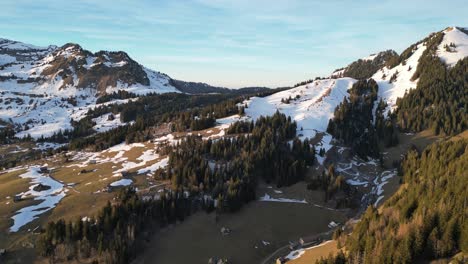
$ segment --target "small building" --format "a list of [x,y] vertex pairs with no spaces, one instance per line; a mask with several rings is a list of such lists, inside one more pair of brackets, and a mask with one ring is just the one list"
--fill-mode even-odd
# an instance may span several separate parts
[[0,251],[0,256],[2,256],[6,255],[6,249],[1,248]]
[[300,248],[301,248],[301,244],[300,243],[295,241],[296,242],[291,242],[290,240],[289,245],[290,250],[296,250]]
[[231,231],[229,228],[223,227],[221,229],[221,234],[224,235],[228,235],[232,232]]
[[103,191],[109,193],[110,193],[114,190],[113,186],[112,186],[108,185],[110,186],[105,187]]
[[13,197],[13,201],[16,202],[22,201],[22,196],[20,195],[16,195]]
[[42,166],[44,167],[40,167],[40,172],[43,173],[48,173],[49,171],[47,166]]
[[302,237],[301,239],[300,237],[299,241],[299,245],[300,243],[301,247],[303,247],[305,242]]
[[276,264],[283,264],[287,262],[289,260],[284,257],[281,257],[276,260]]

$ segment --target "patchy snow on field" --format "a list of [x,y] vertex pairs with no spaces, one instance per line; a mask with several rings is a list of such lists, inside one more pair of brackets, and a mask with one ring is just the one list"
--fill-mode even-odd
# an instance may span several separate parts
[[305,204],[309,203],[304,199],[302,200],[283,198],[274,198],[269,195],[265,193],[265,195],[259,198],[259,201],[266,202],[275,202],[292,203],[301,203]]
[[149,173],[153,173],[154,172],[160,168],[163,168],[167,166],[168,164],[169,158],[167,157],[157,162],[152,165],[145,168],[140,169],[136,172],[139,174]]
[[[40,166],[31,166],[26,173],[19,175],[22,178],[31,179],[31,185],[28,191],[19,194],[17,194],[23,198],[33,197],[37,201],[41,201],[39,204],[22,208],[16,212],[16,213],[12,218],[14,222],[13,226],[10,227],[10,232],[16,232],[23,226],[29,223],[35,219],[40,215],[54,208],[66,194],[67,189],[65,189],[63,184],[44,174],[40,173]],[[40,184],[50,187],[48,190],[36,191],[33,189]]]
[[66,145],[67,144],[62,144],[51,142],[38,142],[40,143],[36,143],[36,147],[33,149],[40,150],[45,150],[52,149],[54,150]]
[[116,177],[120,176],[120,173],[144,166],[149,162],[153,161],[159,158],[159,156],[154,150],[150,149],[144,151],[141,156],[137,158],[137,160],[141,161],[137,163],[135,162],[129,161],[125,161],[121,164],[122,168],[117,170],[113,172],[114,177]]
[[118,153],[129,151],[134,148],[139,147],[141,147],[142,148],[146,146],[142,143],[138,143],[126,144],[124,141],[123,143],[113,146],[106,150],[106,152],[120,152]]
[[292,251],[286,256],[284,257],[289,260],[293,260],[299,258],[305,253],[305,249],[300,249]]
[[316,248],[321,247],[333,241],[334,240],[328,240],[330,241],[326,241],[318,245],[317,245],[303,249],[299,249],[297,250],[291,251],[285,258],[289,260],[293,260],[301,257],[305,252],[305,251]]
[[123,186],[128,186],[132,184],[134,182],[130,179],[122,179],[111,183],[110,186],[114,187]]
[[[438,48],[437,54],[439,57],[447,66],[452,67],[460,60],[468,56],[468,35],[463,32],[456,27],[452,27],[447,29],[443,31],[444,35],[443,39]],[[449,46],[453,43],[454,47]],[[448,46],[448,48],[445,47]]]
[[182,140],[182,138],[176,139],[174,135],[172,134],[169,134],[162,136],[158,138],[153,139],[153,141],[157,144],[164,144],[169,143],[167,144],[174,145],[179,144]]
[[[126,152],[131,150],[134,148],[145,148],[146,146],[142,143],[138,143],[126,144],[125,142],[114,146],[101,152],[82,152],[84,151],[76,152],[70,152],[72,156],[71,160],[75,162],[74,164],[68,165],[65,167],[78,167],[82,168],[86,167],[91,164],[100,164],[107,163],[120,164],[128,160],[128,158],[123,156]],[[108,157],[107,153],[114,153],[117,152],[114,157]]]

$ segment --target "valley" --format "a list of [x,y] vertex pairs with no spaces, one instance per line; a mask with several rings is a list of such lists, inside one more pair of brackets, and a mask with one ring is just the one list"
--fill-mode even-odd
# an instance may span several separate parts
[[[306,263],[314,262],[347,263],[364,259],[370,263],[396,262],[409,263],[415,260],[464,258],[466,253],[466,225],[461,193],[466,184],[466,116],[468,47],[465,28],[451,27],[435,33],[412,45],[399,55],[393,51],[387,51],[358,60],[326,77],[318,77],[291,87],[273,89],[253,87],[236,90],[177,80],[141,65],[124,52],[89,52],[77,44],[40,47],[0,38],[0,248],[8,252],[0,260],[9,263],[39,263],[54,262],[95,263]],[[430,197],[421,186],[411,187],[421,181],[449,204],[457,200],[458,211],[445,207]],[[381,250],[390,245],[403,248],[387,255]],[[391,229],[394,240],[385,240],[383,229]],[[367,228],[387,244],[383,245],[365,232]],[[419,178],[418,171],[425,171],[431,178]],[[442,165],[453,174],[452,178],[445,174]],[[455,195],[453,199],[445,192],[444,186]],[[454,220],[446,219],[444,213],[455,215]],[[439,152],[444,153],[439,160],[433,157]],[[425,199],[419,202],[416,193]]]

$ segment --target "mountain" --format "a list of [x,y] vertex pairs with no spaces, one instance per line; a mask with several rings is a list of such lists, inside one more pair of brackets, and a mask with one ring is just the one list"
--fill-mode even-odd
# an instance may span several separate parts
[[209,93],[218,94],[248,94],[259,93],[266,92],[272,89],[265,87],[247,87],[235,89],[231,89],[223,87],[212,86],[208,84],[199,82],[190,82],[172,79],[171,78],[170,84],[182,92],[190,94],[211,94]]
[[[146,69],[123,52],[89,52],[74,44],[42,48],[3,39],[0,90],[0,141],[0,166],[7,168],[0,172],[0,210],[3,214],[0,224],[7,234],[0,232],[0,248],[7,247],[8,257],[22,263],[24,251],[43,262],[87,262],[138,263],[139,254],[148,254],[141,262],[179,263],[215,261],[220,258],[237,263],[270,262],[281,256],[293,262],[307,251],[300,244],[315,250],[317,241],[328,240],[333,232],[339,248],[345,244],[347,253],[320,263],[416,263],[436,259],[444,261],[467,252],[468,230],[464,214],[465,204],[467,149],[468,41],[465,28],[452,27],[432,34],[410,46],[400,54],[389,50],[358,60],[324,78],[304,82],[287,89],[248,88],[237,90],[172,79],[166,75]],[[193,234],[193,218],[197,223],[198,233]],[[207,212],[191,217],[199,209]],[[303,239],[283,245],[295,237]],[[242,244],[242,255],[234,244]],[[9,140],[14,135],[27,138]],[[170,226],[170,232],[161,231]]]
[[147,69],[133,60],[125,52],[111,52],[103,51],[92,53],[75,44],[66,44],[61,47],[52,46],[46,47],[38,47],[20,42],[3,39],[0,42],[0,118],[14,125],[17,132],[16,137],[23,137],[29,135],[35,138],[43,136],[49,136],[58,131],[71,128],[71,121],[75,113],[87,108],[96,106],[96,101],[99,96],[122,90],[140,95],[152,93],[180,92],[168,83],[170,79],[167,75]]
[[[418,68],[427,67],[426,65],[420,66],[421,58],[430,42],[438,35],[441,40],[435,46],[433,56],[437,56],[440,61],[444,63],[446,68],[453,68],[457,62],[461,61],[468,56],[468,36],[465,29],[458,27],[450,27],[442,31],[434,33],[422,40],[412,45],[399,55],[394,50],[389,50],[355,61],[347,66],[333,72],[329,78],[317,79],[306,84],[262,98],[253,98],[248,102],[247,115],[254,117],[261,115],[271,115],[277,110],[289,116],[307,131],[313,131],[308,136],[312,136],[317,132],[325,132],[329,119],[333,117],[335,109],[345,98],[349,99],[348,89],[360,79],[366,79],[371,78],[375,80],[378,86],[378,92],[372,112],[375,120],[375,112],[381,99],[387,105],[384,114],[389,110],[397,110],[397,98],[403,98],[407,92],[417,87],[419,78],[414,78]],[[466,92],[466,82],[463,90]]]
[[[59,47],[55,46],[41,47],[5,39],[0,39],[0,121],[5,125],[13,126],[17,137],[23,137],[30,136],[36,139],[43,136],[48,137],[61,130],[72,129],[71,121],[78,121],[86,115],[87,110],[101,106],[99,98],[103,96],[123,91],[129,93],[129,97],[142,96],[151,93],[176,93],[201,94],[214,93],[239,95],[264,92],[269,88],[259,87],[232,89],[211,86],[203,83],[186,82],[171,79],[168,75],[148,69],[131,58],[127,53],[120,51],[116,52],[102,51],[94,53],[84,49],[77,44],[69,43]],[[124,103],[129,100],[116,100],[112,98],[105,103]]]

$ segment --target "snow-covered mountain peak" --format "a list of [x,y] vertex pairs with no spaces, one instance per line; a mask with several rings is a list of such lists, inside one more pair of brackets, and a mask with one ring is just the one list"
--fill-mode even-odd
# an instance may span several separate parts
[[72,128],[70,122],[77,112],[83,113],[80,117],[86,114],[87,110],[82,110],[94,107],[99,96],[121,90],[132,92],[138,95],[153,93],[180,92],[170,84],[170,78],[166,75],[146,68],[135,61],[125,52],[116,52],[102,51],[93,53],[84,49],[79,44],[69,43],[62,46],[39,47],[15,41],[1,39],[0,44],[0,120],[15,125],[18,137],[30,135],[35,138],[43,136],[49,136],[58,131]]
[[443,31],[444,35],[443,39],[438,48],[437,54],[444,63],[451,67],[455,65],[458,61],[468,56],[468,37],[466,29],[455,27],[449,27]]

